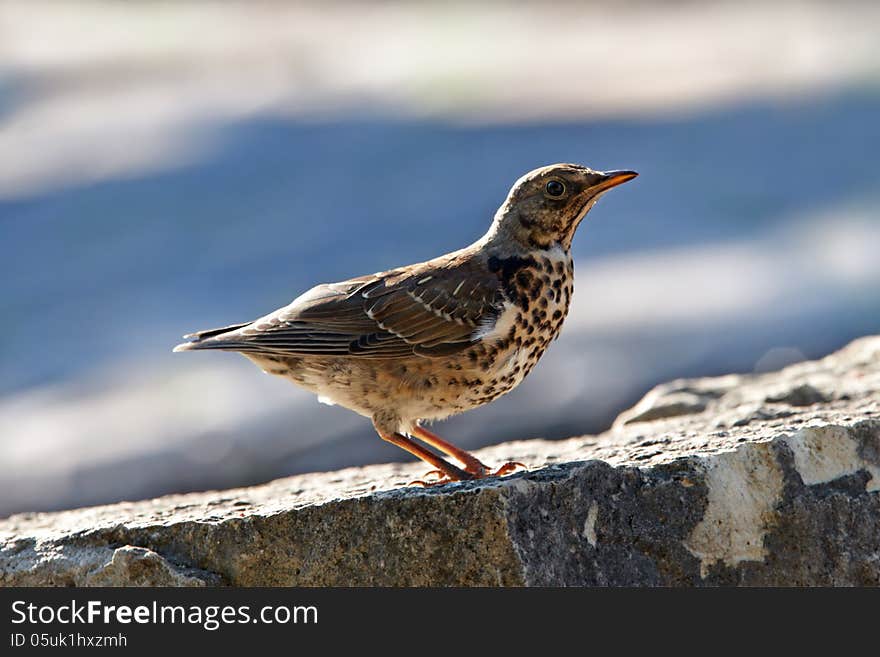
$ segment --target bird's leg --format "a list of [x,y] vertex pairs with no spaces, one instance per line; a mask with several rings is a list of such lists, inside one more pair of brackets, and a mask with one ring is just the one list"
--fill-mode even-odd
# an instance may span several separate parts
[[478,477],[483,476],[489,472],[489,468],[475,457],[468,452],[455,446],[441,438],[432,432],[420,426],[417,426],[412,429],[412,435],[457,460],[465,466],[465,471]]
[[413,435],[421,440],[462,463],[465,467],[465,471],[475,478],[480,478],[488,476],[502,476],[511,472],[519,467],[526,468],[524,464],[517,462],[507,462],[493,472],[490,468],[468,452],[449,443],[430,431],[420,426],[416,426],[412,431]]
[[377,428],[377,432],[381,438],[405,450],[433,466],[443,475],[438,481],[429,484],[423,481],[417,481],[412,483],[427,486],[456,481],[473,479],[474,475],[459,468],[449,463],[444,459],[399,433],[388,433]]

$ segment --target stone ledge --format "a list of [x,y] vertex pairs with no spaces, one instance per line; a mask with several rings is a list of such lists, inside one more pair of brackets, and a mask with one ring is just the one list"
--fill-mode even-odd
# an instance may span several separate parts
[[14,585],[696,585],[880,585],[880,337],[863,338],[825,359],[794,365],[776,373],[676,381],[656,387],[605,434],[555,441],[530,440],[489,447],[478,453],[484,461],[523,460],[531,470],[499,480],[453,484],[430,490],[400,487],[424,471],[422,464],[388,464],[291,477],[250,488],[182,495],[48,514],[22,514],[0,521],[0,585]]

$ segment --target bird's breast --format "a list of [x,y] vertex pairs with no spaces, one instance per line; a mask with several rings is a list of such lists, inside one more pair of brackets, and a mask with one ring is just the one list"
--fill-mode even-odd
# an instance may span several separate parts
[[472,393],[477,403],[486,403],[514,389],[535,366],[551,342],[558,336],[570,305],[573,288],[573,266],[569,253],[556,249],[537,252],[527,257],[517,257],[515,263],[501,261],[505,301],[498,315],[491,324],[481,328],[477,335],[480,339],[481,347],[475,350],[471,357],[483,372],[480,383]]
[[517,335],[523,337],[523,344],[530,347],[548,337],[551,341],[559,332],[569,309],[573,290],[573,262],[568,252],[557,248],[534,252],[518,269],[510,272],[504,281],[505,294],[511,307],[511,318],[508,322],[519,328]]

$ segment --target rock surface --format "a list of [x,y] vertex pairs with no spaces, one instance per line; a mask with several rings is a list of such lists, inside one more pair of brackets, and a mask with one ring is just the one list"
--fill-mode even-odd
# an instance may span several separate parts
[[423,489],[401,486],[424,472],[422,464],[387,464],[293,477],[250,488],[182,495],[50,514],[22,514],[0,521],[0,585],[723,585],[880,585],[880,337],[863,338],[823,360],[798,364],[775,373],[677,381],[658,386],[604,434],[555,442],[532,440],[493,446],[478,453],[487,463],[522,460],[531,470],[504,478]]

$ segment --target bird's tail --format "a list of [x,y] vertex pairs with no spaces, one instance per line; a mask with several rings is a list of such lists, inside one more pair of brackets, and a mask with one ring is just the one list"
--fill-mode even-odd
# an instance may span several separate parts
[[189,341],[176,345],[173,349],[174,352],[187,351],[205,349],[220,349],[229,348],[229,345],[219,340],[212,339],[247,326],[249,322],[224,327],[199,331],[182,336]]

